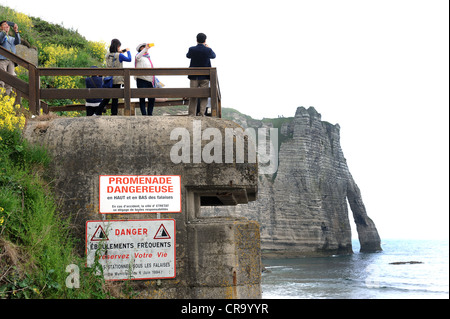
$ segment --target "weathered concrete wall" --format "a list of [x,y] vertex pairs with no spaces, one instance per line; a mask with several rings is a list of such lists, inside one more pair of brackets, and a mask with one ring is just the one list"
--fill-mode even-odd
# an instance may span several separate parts
[[[119,117],[59,118],[49,121],[29,121],[24,131],[25,136],[30,142],[43,145],[48,149],[53,159],[48,175],[62,204],[63,213],[71,218],[74,234],[84,242],[86,221],[102,219],[99,213],[99,175],[181,175],[182,188],[182,212],[174,214],[161,214],[161,218],[176,219],[176,278],[157,281],[132,281],[142,298],[259,298],[261,294],[260,282],[261,278],[259,224],[243,218],[206,218],[201,216],[201,204],[244,204],[256,198],[258,180],[257,163],[243,163],[217,164],[193,163],[191,144],[190,163],[173,163],[169,152],[177,141],[169,138],[174,128],[186,128],[189,132],[192,144],[194,117]],[[239,127],[235,123],[219,119],[205,118],[201,120],[201,129],[218,128],[223,134],[224,129]],[[107,219],[156,219],[156,214],[115,214],[106,216]],[[80,252],[84,252],[84,244],[80,244]],[[204,139],[203,146],[210,141]],[[222,153],[225,159],[225,148]]]

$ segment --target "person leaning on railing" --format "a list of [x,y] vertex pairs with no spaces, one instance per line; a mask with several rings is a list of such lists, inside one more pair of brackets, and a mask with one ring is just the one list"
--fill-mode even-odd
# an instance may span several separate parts
[[[20,35],[17,24],[10,22],[4,20],[0,22],[0,45],[5,49],[12,52],[12,53],[16,54],[16,48],[15,46],[21,43]],[[9,60],[5,56],[0,55],[0,69],[9,73],[15,77],[15,63]],[[0,80],[0,87],[4,87],[8,96],[12,92],[12,87],[4,82]],[[13,27],[15,33],[15,37],[10,36],[9,33],[11,27]]]

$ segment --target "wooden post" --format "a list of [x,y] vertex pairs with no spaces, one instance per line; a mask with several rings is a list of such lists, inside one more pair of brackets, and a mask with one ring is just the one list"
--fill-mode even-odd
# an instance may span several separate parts
[[222,109],[221,98],[222,100],[221,94],[219,80],[217,73],[216,71],[217,86],[218,94],[218,115],[216,115],[220,118],[222,118]]
[[14,105],[20,105],[21,108],[22,106],[22,94],[19,90],[15,89],[14,90],[16,96],[15,100]]
[[124,69],[124,114],[125,116],[129,116],[134,115],[131,111],[131,93],[130,74],[130,70],[128,69]]
[[40,79],[38,69],[32,65],[30,65],[29,70],[29,110],[32,115],[40,115]]
[[217,79],[217,72],[216,68],[211,68],[210,73],[210,80],[211,100],[211,113],[212,117],[217,117],[218,115],[218,100]]
[[43,101],[40,102],[40,103],[42,107],[43,114],[49,114],[49,107],[47,103]]

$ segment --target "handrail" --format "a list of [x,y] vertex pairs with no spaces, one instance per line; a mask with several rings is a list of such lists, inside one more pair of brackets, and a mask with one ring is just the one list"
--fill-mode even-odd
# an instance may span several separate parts
[[130,70],[130,75],[134,76],[139,75],[155,75],[161,76],[186,75],[209,75],[209,70],[212,68],[204,67],[198,67],[196,68],[121,68],[52,68],[39,68],[41,76],[58,76],[62,75],[66,76],[99,75],[105,76],[114,75],[118,76],[123,75],[123,70]]
[[[5,71],[0,70],[0,77],[2,80],[10,85],[27,97],[28,97],[29,93],[29,83],[19,79],[17,77],[13,76]],[[4,56],[13,62],[25,68],[26,68],[29,72],[31,68],[35,68],[35,66],[26,60],[14,54],[0,46],[0,55]]]
[[[135,106],[131,101],[132,98],[202,98],[211,97],[211,116],[221,118],[221,97],[216,68],[38,68],[24,59],[0,47],[0,54],[13,61],[29,70],[29,84],[5,72],[0,70],[0,76],[2,80],[15,88],[29,99],[30,113],[37,115],[40,113],[41,104],[40,99],[75,99],[98,98],[124,98],[124,115],[134,115]],[[94,76],[92,75],[105,76],[124,76],[124,88],[67,89],[40,88],[40,76]],[[131,88],[131,76],[145,76],[176,76],[205,75],[210,77],[210,88]],[[45,111],[48,111],[49,107],[44,107]]]
[[4,56],[5,57],[23,67],[29,70],[29,66],[31,65],[35,66],[33,64],[19,56],[7,50],[0,46],[0,55]]

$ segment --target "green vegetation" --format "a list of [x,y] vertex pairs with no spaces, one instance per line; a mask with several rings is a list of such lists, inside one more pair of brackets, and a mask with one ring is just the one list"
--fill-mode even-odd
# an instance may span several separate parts
[[4,6],[0,6],[0,20],[6,20],[14,22],[19,26],[22,42],[25,46],[37,48],[39,52],[39,66],[52,67],[89,67],[93,65],[102,66],[104,57],[106,53],[106,43],[89,41],[75,30],[65,28],[65,27],[47,22],[39,18],[31,17]]
[[[57,24],[52,24],[38,18],[31,17],[4,6],[0,6],[0,20],[6,20],[14,22],[18,24],[21,35],[22,44],[37,49],[39,53],[38,58],[40,67],[80,67],[103,66],[106,49],[106,43],[89,41],[77,32],[77,31],[65,28]],[[41,87],[69,89],[85,87],[84,77],[78,76],[71,77],[54,76],[50,77],[41,77]],[[76,100],[72,101],[68,100],[49,100],[45,102],[50,105],[62,105],[84,103],[84,101]],[[28,82],[28,73],[23,67],[19,67],[15,70],[19,78]],[[78,116],[82,114],[78,112],[63,113],[62,111],[59,115]],[[27,101],[23,104],[27,108]]]
[[[52,183],[44,178],[45,172],[51,160],[44,148],[31,146],[21,135],[25,122],[24,110],[14,105],[15,97],[4,96],[0,89],[0,299],[29,298],[110,298],[112,289],[98,272],[98,265],[91,268],[85,267],[85,258],[76,253],[77,242],[70,233],[70,221],[62,217],[56,200],[53,196]],[[105,44],[88,41],[75,31],[34,18],[29,17],[4,6],[0,6],[0,19],[16,22],[21,32],[22,44],[39,49],[39,65],[47,67],[88,67],[92,65],[101,65],[105,51]],[[49,87],[68,88],[85,87],[81,77],[50,77],[42,79],[41,85]],[[66,281],[70,274],[66,270],[68,265],[76,265],[80,276],[80,288],[67,288]],[[17,68],[16,72],[22,79],[27,81],[28,75],[25,69]]]
[[[84,266],[85,260],[75,253],[75,241],[69,234],[69,221],[61,219],[55,200],[52,195],[51,185],[42,176],[44,170],[51,160],[43,148],[31,146],[23,139],[20,129],[10,130],[0,127],[0,298],[105,298],[109,296],[102,277],[95,275],[95,270]],[[65,270],[67,265],[76,264],[80,270],[80,277],[82,281],[79,289],[68,289],[65,282],[69,274]]]

